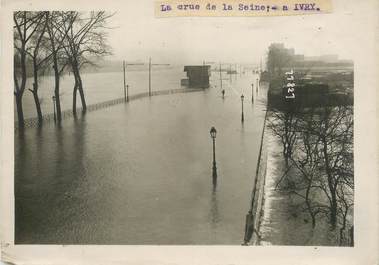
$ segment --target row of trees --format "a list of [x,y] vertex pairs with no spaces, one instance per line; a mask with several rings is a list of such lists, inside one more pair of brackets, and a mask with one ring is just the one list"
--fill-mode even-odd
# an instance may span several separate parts
[[271,130],[278,138],[282,144],[282,152],[285,163],[284,173],[276,185],[288,193],[297,197],[299,203],[296,208],[308,214],[311,220],[312,229],[319,219],[327,220],[330,225],[331,230],[337,232],[340,245],[351,244],[352,240],[351,232],[353,224],[354,186],[353,151],[353,106],[341,106],[332,107],[323,107],[303,109],[289,109],[284,111],[272,110],[268,125]]
[[[110,47],[106,44],[107,38],[106,30],[108,19],[113,15],[102,11],[98,12],[84,12],[84,13],[72,11],[63,12],[59,11],[45,11],[41,12],[21,11],[16,11],[13,16],[14,22],[14,90],[19,126],[23,127],[24,121],[24,116],[22,102],[23,97],[27,84],[27,77],[33,76],[33,87],[28,89],[33,95],[37,113],[38,121],[42,123],[42,115],[41,104],[38,93],[39,85],[39,77],[44,74],[54,73],[54,95],[56,104],[57,118],[59,123],[61,119],[60,86],[60,78],[65,71],[72,72],[74,77],[73,98],[73,111],[76,115],[76,101],[77,93],[79,92],[83,112],[86,112],[86,104],[81,74],[81,70],[86,64],[90,64],[94,65],[98,58],[110,54]],[[31,74],[27,69],[32,68]]]

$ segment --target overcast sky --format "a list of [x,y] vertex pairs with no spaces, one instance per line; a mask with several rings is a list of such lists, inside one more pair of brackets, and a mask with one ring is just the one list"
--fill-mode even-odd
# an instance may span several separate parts
[[318,15],[279,17],[215,18],[154,18],[153,1],[135,1],[128,3],[118,10],[114,17],[110,21],[110,26],[116,27],[109,32],[109,44],[113,47],[114,59],[137,60],[146,61],[150,55],[155,63],[202,63],[202,61],[258,63],[265,55],[268,45],[273,42],[283,42],[286,46],[295,48],[296,53],[308,55],[338,54],[341,59],[352,59],[352,50],[357,44],[354,40],[354,34],[347,34],[352,30],[351,25],[352,14],[347,12],[346,4],[352,3],[348,0],[340,9],[338,13]]

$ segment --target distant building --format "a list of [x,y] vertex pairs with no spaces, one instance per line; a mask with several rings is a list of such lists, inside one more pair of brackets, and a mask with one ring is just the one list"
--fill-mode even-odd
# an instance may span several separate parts
[[285,48],[284,43],[272,43],[270,46],[271,48],[276,49],[284,50]]
[[189,79],[187,78],[185,79],[181,79],[181,86],[189,86]]
[[296,55],[295,54],[295,52],[294,48],[291,48],[287,49],[288,54],[292,56]]
[[327,55],[315,56],[305,56],[304,59],[306,61],[319,61],[328,63],[337,62],[339,61],[338,56],[339,55],[333,54],[325,54]]
[[188,86],[191,87],[208,88],[209,86],[210,66],[211,65],[197,65],[195,66],[184,66],[184,70],[187,74],[188,80]]
[[300,54],[295,54],[293,57],[295,61],[304,61],[304,55]]
[[326,62],[337,62],[339,58],[338,59],[338,55],[334,54],[328,54],[326,55],[321,55],[319,60]]

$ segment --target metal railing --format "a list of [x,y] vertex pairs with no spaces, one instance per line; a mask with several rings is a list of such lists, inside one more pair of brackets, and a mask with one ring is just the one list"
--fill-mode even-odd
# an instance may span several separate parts
[[261,218],[263,214],[264,194],[265,181],[266,177],[267,165],[267,138],[265,133],[266,129],[267,110],[266,110],[261,137],[260,146],[257,163],[253,188],[251,195],[250,207],[248,212],[246,216],[245,231],[243,245],[248,245],[251,241],[251,244],[256,245],[259,243],[260,239],[259,229]]

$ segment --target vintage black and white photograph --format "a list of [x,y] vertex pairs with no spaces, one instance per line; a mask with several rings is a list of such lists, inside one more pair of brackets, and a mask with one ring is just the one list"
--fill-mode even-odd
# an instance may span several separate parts
[[302,25],[303,15],[284,22],[281,18],[261,18],[253,21],[249,18],[196,18],[162,19],[140,15],[143,3],[136,10],[96,11],[69,10],[39,11],[18,10],[13,12],[14,150],[15,244],[172,245],[235,245],[239,246],[270,245],[305,246],[354,246],[354,62],[346,34],[334,34],[344,25],[332,16],[326,16],[322,22],[316,15],[307,17],[307,24]]

